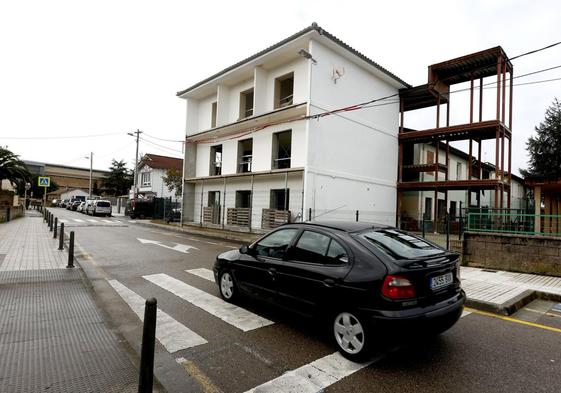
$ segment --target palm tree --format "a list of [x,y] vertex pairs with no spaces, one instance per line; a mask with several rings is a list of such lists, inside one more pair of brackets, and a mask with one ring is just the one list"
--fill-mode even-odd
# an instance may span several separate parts
[[0,147],[0,191],[2,188],[2,180],[7,179],[12,183],[18,185],[24,184],[32,177],[28,170],[25,164],[20,160],[18,156],[14,154],[10,151],[4,148]]

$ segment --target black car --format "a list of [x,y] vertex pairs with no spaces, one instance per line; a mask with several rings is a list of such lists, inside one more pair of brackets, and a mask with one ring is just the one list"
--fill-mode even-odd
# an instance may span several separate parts
[[418,332],[438,334],[453,326],[462,314],[465,294],[460,285],[459,268],[459,255],[445,250],[430,242],[392,227],[358,222],[308,222],[283,225],[252,244],[219,255],[214,266],[214,275],[222,298],[230,302],[242,294],[256,297],[300,313],[327,318],[339,350],[346,357],[353,360],[363,359],[381,341],[398,332],[409,335]]

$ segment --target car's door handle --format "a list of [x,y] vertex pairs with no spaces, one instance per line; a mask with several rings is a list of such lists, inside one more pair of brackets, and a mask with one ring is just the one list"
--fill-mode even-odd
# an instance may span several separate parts
[[333,287],[335,284],[335,280],[331,279],[326,279],[323,281],[325,286],[329,287]]

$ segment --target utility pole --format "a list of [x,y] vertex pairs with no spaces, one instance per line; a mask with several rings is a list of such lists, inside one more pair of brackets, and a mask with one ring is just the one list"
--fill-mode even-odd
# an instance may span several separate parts
[[134,185],[133,198],[136,199],[137,195],[137,182],[138,172],[137,174],[138,166],[138,159],[139,141],[139,137],[142,132],[138,128],[135,132],[131,133],[126,133],[129,135],[134,137],[136,133],[136,151],[135,158],[134,179]]
[[86,156],[85,158],[89,158],[90,160],[90,165],[89,182],[89,199],[92,199],[92,177],[93,159],[93,152],[91,152],[89,157]]

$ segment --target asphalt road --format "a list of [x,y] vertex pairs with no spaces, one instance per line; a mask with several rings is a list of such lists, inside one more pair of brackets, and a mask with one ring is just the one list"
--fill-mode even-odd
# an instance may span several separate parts
[[358,365],[341,360],[329,338],[318,324],[258,303],[245,301],[239,304],[260,322],[267,321],[263,326],[244,330],[245,318],[238,327],[222,314],[232,311],[220,304],[218,288],[208,277],[217,253],[240,246],[233,243],[168,231],[142,225],[127,218],[94,218],[62,209],[53,209],[55,216],[64,219],[68,230],[75,230],[81,262],[92,277],[99,296],[99,303],[109,315],[113,325],[138,352],[142,326],[139,317],[113,288],[118,288],[127,299],[157,297],[161,317],[164,312],[170,318],[157,327],[161,335],[156,347],[156,375],[168,391],[243,392],[259,387],[254,391],[273,392],[311,392],[324,390],[328,392],[394,392],[399,391],[436,392],[561,392],[561,330],[553,314],[548,321],[537,320],[533,323],[491,316],[475,311],[465,316],[451,329],[439,337],[407,344],[391,343],[366,364]]

